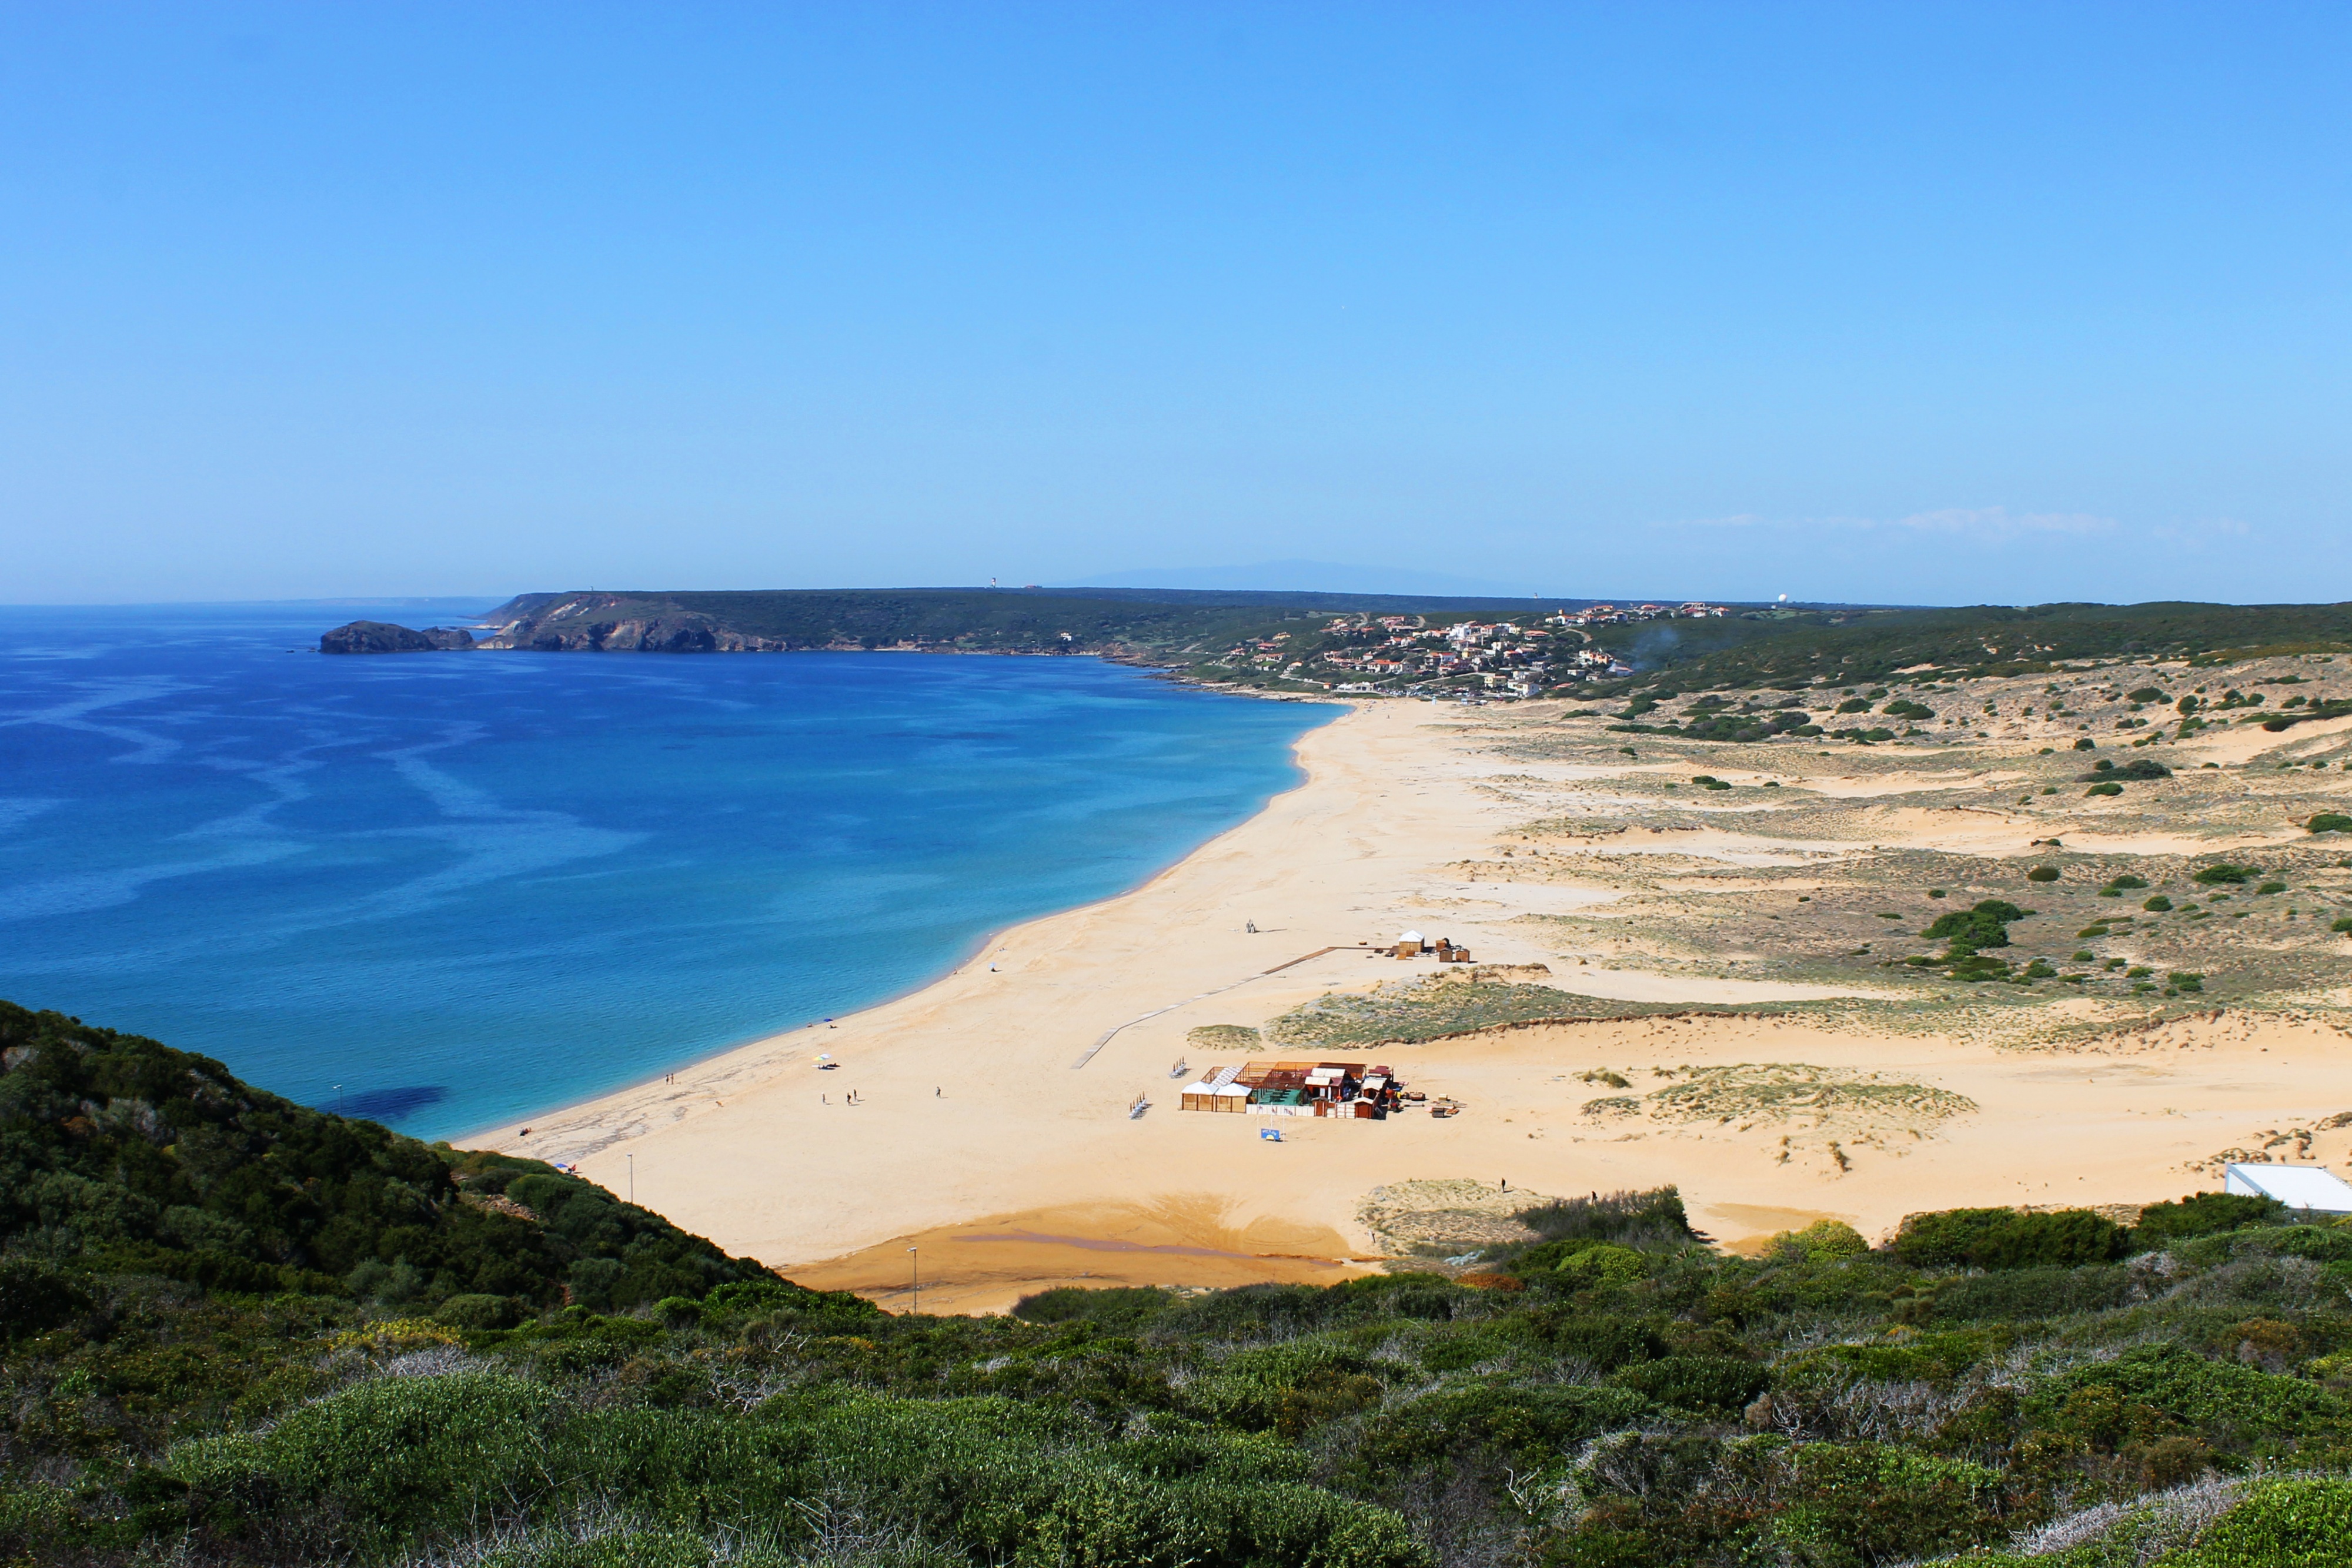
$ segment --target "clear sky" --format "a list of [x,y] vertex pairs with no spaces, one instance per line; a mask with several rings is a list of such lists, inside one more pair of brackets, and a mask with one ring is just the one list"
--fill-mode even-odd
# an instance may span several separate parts
[[1938,602],[2153,598],[2352,600],[2352,6],[2279,4],[1149,5],[47,4],[0,4],[0,602],[463,593],[572,588],[1164,580],[1297,559],[1538,591]]

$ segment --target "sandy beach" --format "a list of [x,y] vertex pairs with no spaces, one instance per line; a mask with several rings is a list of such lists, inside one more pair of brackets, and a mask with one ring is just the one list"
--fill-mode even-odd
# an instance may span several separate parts
[[[1586,996],[1706,1008],[1877,994],[1871,988],[1679,974],[1632,956],[1572,957],[1538,915],[1605,913],[1614,894],[1526,850],[1530,789],[1603,789],[1658,763],[1533,762],[1499,754],[1480,712],[1396,701],[1360,705],[1298,743],[1307,781],[1128,895],[1014,927],[938,983],[867,1012],[749,1044],[677,1075],[468,1141],[577,1165],[590,1177],[810,1285],[857,1290],[900,1310],[919,1265],[926,1312],[986,1312],[1055,1283],[1222,1286],[1265,1280],[1332,1281],[1378,1266],[1383,1244],[1364,1218],[1374,1189],[1446,1182],[1550,1196],[1677,1182],[1700,1228],[1733,1247],[1829,1214],[1879,1234],[1913,1210],[1979,1203],[2139,1203],[2219,1183],[2200,1160],[2352,1106],[2339,1063],[2344,1036],[2330,1018],[2228,1014],[2032,1052],[1983,1039],[1874,1030],[1865,1009],[1843,1016],[1637,1018],[1525,1026],[1423,1044],[1269,1054],[1364,1057],[1391,1065],[1413,1088],[1463,1102],[1459,1117],[1283,1121],[1281,1143],[1260,1138],[1266,1118],[1180,1113],[1171,1066],[1226,1061],[1186,1047],[1195,1025],[1263,1022],[1321,994],[1433,971],[1358,946],[1412,928],[1469,945],[1479,965],[1550,964],[1554,984]],[[1755,1064],[1798,1063],[1823,1085],[1895,1082],[1927,1110],[1801,1125],[1744,1112]],[[2023,825],[1916,812],[1874,829],[1982,852],[2023,850]],[[1830,850],[1744,836],[1731,824],[1675,841],[1727,872]],[[1810,797],[1870,792],[1828,763]],[[1679,1083],[1723,1116],[1642,1098]],[[2352,1130],[2320,1133],[2313,1160],[2352,1154]],[[1604,1071],[1633,1109],[1590,1113]]]

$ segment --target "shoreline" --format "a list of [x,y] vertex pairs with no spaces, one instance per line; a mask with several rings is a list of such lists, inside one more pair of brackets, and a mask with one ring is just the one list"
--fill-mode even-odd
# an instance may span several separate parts
[[[667,1081],[724,1061],[727,1058],[794,1038],[829,1021],[835,1027],[909,999],[955,977],[986,954],[989,947],[1032,925],[1116,903],[1139,892],[1202,851],[1264,815],[1275,802],[1308,786],[1312,779],[1297,756],[1304,735],[1289,747],[1294,764],[1302,775],[1291,787],[1265,796],[1250,814],[1130,886],[1080,904],[983,931],[968,944],[951,964],[844,1014],[754,1036],[703,1052],[685,1062],[596,1093],[573,1097],[526,1117],[510,1117],[435,1140],[463,1148],[490,1146],[488,1139],[515,1136],[523,1128],[666,1086]],[[1332,700],[1325,706],[1353,709],[1355,703]],[[1307,735],[1345,720],[1344,712]],[[1022,655],[1043,657],[1096,657],[1092,654]]]
[[[1318,880],[1332,840],[1359,833],[1357,810],[1395,792],[1384,768],[1421,763],[1457,782],[1465,759],[1418,735],[1432,721],[1454,716],[1432,704],[1354,703],[1293,745],[1300,783],[1137,886],[1112,897],[1005,927],[935,980],[855,1014],[762,1037],[625,1088],[484,1130],[467,1143],[570,1164],[625,1197],[634,1164],[638,1200],[729,1248],[783,1267],[845,1255],[913,1228],[1047,1207],[1020,1199],[1087,1189],[1077,1175],[1094,1155],[1009,1168],[997,1133],[1013,1128],[1070,1134],[1116,1163],[1128,1105],[1139,1091],[1157,1101],[1145,1121],[1158,1130],[1181,1128],[1166,1063],[1186,1054],[1183,1031],[1227,999],[1252,1017],[1362,980],[1428,972],[1428,963],[1373,968],[1360,942],[1402,928],[1412,901],[1385,912],[1363,905],[1398,878],[1419,879],[1428,868],[1428,823],[1416,815],[1377,832],[1386,852],[1358,862],[1374,868],[1300,901],[1294,875]],[[894,1195],[853,1202],[834,1189],[855,1174],[879,1183],[877,1153],[906,1139],[924,1140],[944,1120],[947,1135]],[[1507,807],[1487,800],[1441,834],[1448,858],[1479,855]],[[1324,1227],[1309,1245],[1250,1246],[1237,1250],[1324,1259],[1355,1250]],[[1070,1064],[1112,1029],[1118,1032],[1083,1069]],[[771,1194],[778,1185],[814,1194],[785,1205]],[[837,1124],[856,1113],[884,1143]],[[1185,937],[1172,949],[1158,934],[1173,927]],[[890,1094],[891,1113],[877,1116],[878,1092]],[[1507,956],[1534,956],[1523,939]],[[923,1117],[922,1100],[949,1116]],[[820,1051],[843,1064],[821,1071]]]

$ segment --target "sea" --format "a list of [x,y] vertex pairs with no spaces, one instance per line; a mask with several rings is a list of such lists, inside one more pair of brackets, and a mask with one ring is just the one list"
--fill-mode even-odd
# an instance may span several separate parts
[[272,1092],[435,1139],[459,1136],[672,1071],[737,1043],[879,1002],[953,969],[995,929],[1132,888],[1299,781],[1292,743],[1341,710],[1190,689],[1090,658],[848,653],[709,654],[450,653],[330,657],[315,652],[320,632],[355,617],[459,625],[490,606],[485,601],[0,609],[0,997],[206,1054]]

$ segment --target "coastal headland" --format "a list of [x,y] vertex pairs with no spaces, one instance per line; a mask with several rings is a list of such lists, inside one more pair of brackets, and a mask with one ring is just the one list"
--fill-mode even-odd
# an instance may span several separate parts
[[[2284,730],[2186,726],[2162,747],[2163,774],[2103,790],[2094,752],[2137,711],[2127,687],[2220,685],[2177,664],[1956,680],[1938,704],[1970,723],[1936,747],[1729,743],[1628,730],[1610,714],[1549,702],[1485,709],[1388,700],[1362,704],[1298,742],[1306,782],[1130,894],[1006,930],[937,983],[869,1011],[757,1041],[656,1081],[471,1141],[567,1164],[739,1254],[903,1309],[974,1312],[1060,1283],[1222,1286],[1262,1280],[1331,1281],[1403,1263],[1465,1272],[1535,1197],[1678,1184],[1700,1228],[1734,1249],[1829,1216],[1880,1235],[1908,1212],[1970,1204],[2131,1207],[2218,1185],[2224,1157],[2339,1164],[2352,1154],[2352,1098],[2340,1067],[2352,1016],[2352,944],[2329,927],[2352,894],[2350,847],[2310,825],[2346,795],[2349,719],[2329,716]],[[1297,1057],[1379,1063],[1458,1115],[1410,1108],[1381,1121],[1220,1115],[1179,1110],[1178,1090],[1210,1066]],[[2232,690],[2293,678],[2318,702],[2331,670],[2286,654],[2228,671]],[[1381,954],[1408,930],[1466,946],[1467,966]],[[1260,1030],[1263,1054],[1203,1048],[1189,1033],[1216,1024]]]

